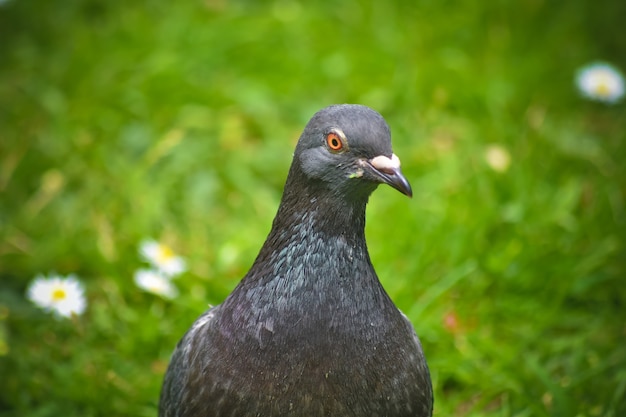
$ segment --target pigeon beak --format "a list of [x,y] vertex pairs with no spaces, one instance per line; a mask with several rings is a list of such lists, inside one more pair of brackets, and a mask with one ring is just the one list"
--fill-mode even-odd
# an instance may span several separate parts
[[400,159],[394,154],[392,154],[391,158],[383,155],[378,156],[367,161],[369,165],[373,168],[372,171],[374,174],[382,182],[389,185],[409,197],[412,197],[412,190],[408,181],[402,173],[400,167]]

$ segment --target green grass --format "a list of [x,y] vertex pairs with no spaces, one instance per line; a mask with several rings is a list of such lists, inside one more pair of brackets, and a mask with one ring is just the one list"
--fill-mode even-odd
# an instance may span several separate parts
[[[364,103],[383,113],[393,130],[394,148],[415,191],[411,201],[389,188],[380,188],[370,200],[367,233],[372,259],[387,291],[417,327],[433,374],[436,416],[624,416],[626,412],[626,106],[592,103],[580,98],[573,81],[578,67],[603,59],[626,71],[626,39],[623,35],[624,3],[615,1],[378,2],[361,0],[268,3],[215,0],[192,2],[69,0],[62,2],[11,0],[0,8],[0,416],[154,416],[164,369],[175,343],[208,303],[219,304],[247,270],[271,225],[298,134],[317,109],[336,102]],[[132,282],[133,271],[142,266],[137,245],[148,236],[168,243],[187,259],[189,271],[175,281],[182,295],[171,302],[141,291]],[[87,287],[88,310],[75,320],[57,320],[33,306],[25,297],[26,287],[38,273],[76,273]],[[508,170],[496,173],[484,160],[489,145],[503,146],[512,157]]]

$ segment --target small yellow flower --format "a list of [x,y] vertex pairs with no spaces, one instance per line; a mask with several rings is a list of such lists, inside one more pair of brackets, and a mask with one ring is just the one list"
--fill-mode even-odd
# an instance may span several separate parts
[[609,103],[615,103],[621,99],[624,95],[624,81],[623,77],[619,71],[610,65],[602,63],[594,63],[583,68],[578,71],[576,82],[579,89],[584,96],[593,100]]
[[485,152],[485,159],[487,163],[494,171],[499,172],[506,172],[509,167],[511,162],[511,158],[509,153],[507,149],[500,145],[489,145]]
[[28,298],[35,304],[41,308],[62,317],[69,317],[82,314],[86,308],[86,303],[83,286],[74,275],[69,275],[65,278],[55,275],[53,275],[47,278],[43,276],[38,275],[28,288],[27,293]]
[[146,291],[169,299],[175,298],[178,294],[177,288],[172,284],[168,278],[158,271],[146,269],[138,269],[134,275],[134,280],[137,286]]
[[172,277],[186,271],[186,264],[183,258],[174,253],[172,249],[166,245],[153,240],[146,240],[140,244],[140,253],[145,260],[168,277]]

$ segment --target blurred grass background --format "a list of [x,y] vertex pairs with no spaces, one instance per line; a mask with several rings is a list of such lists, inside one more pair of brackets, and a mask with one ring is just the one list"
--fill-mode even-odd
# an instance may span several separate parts
[[[344,0],[309,3],[287,0],[268,2],[212,0],[190,2],[71,0],[60,2],[11,0],[0,7],[0,416],[155,416],[162,376],[175,343],[208,303],[219,304],[248,269],[270,228],[298,135],[311,114],[328,104],[348,102],[369,105],[383,114],[392,128],[395,150],[416,193],[412,201],[383,186],[372,197],[368,213],[367,237],[373,261],[387,291],[414,323],[424,345],[435,385],[435,416],[626,416],[626,163],[625,105],[608,106],[582,100],[574,85],[575,70],[592,61],[605,60],[626,69],[625,3],[616,1],[392,1]],[[170,302],[138,290],[131,278],[140,265],[138,242],[151,236],[165,242],[186,258],[190,270],[175,281],[182,295]],[[76,273],[87,286],[88,312],[72,321],[55,320],[25,300],[25,289],[36,274]],[[511,157],[508,169],[493,170],[484,155],[495,144]]]

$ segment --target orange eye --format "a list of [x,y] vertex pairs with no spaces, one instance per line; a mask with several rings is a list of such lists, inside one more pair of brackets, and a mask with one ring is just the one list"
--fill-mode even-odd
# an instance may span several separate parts
[[338,151],[342,150],[344,145],[340,137],[337,133],[333,132],[331,132],[327,134],[326,139],[328,147],[333,151],[337,152]]

